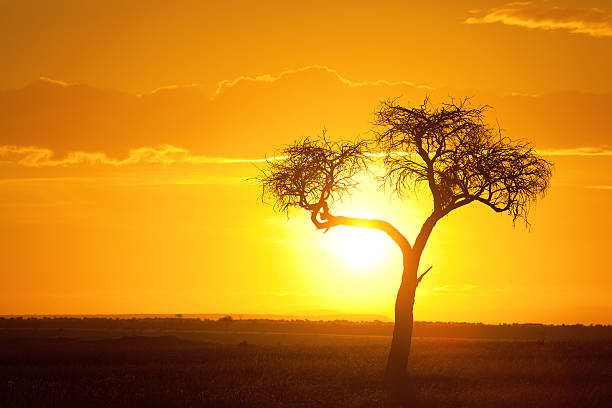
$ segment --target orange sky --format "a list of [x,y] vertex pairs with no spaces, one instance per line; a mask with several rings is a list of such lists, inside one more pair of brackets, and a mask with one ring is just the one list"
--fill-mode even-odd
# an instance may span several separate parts
[[[449,96],[470,96],[495,108],[490,114],[510,137],[529,139],[556,164],[550,192],[531,213],[531,231],[476,204],[453,213],[436,226],[421,264],[435,267],[418,288],[415,319],[502,322],[612,323],[611,277],[609,263],[612,197],[612,11],[608,1],[542,1],[523,4],[485,1],[429,2],[280,2],[34,1],[0,2],[0,221],[4,232],[0,237],[0,314],[42,313],[353,313],[391,315],[401,272],[399,251],[382,236],[339,229],[324,235],[314,229],[306,213],[294,212],[289,220],[259,202],[259,186],[245,180],[257,174],[257,160],[301,136],[318,134],[325,127],[332,139],[367,135],[376,105],[383,99],[401,96],[402,103],[418,103],[428,93],[435,102]],[[336,212],[386,218],[413,239],[430,206],[427,195],[408,202],[389,199],[368,184]],[[352,256],[347,243],[358,248]]]

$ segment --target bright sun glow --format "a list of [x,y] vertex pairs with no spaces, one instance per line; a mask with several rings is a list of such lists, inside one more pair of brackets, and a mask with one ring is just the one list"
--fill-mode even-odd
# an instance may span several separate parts
[[[345,267],[341,268],[348,274],[361,275],[368,275],[379,272],[381,268],[388,267],[388,262],[397,261],[401,256],[395,243],[381,230],[340,226],[331,229],[325,234],[325,238],[322,243],[331,256],[336,259]],[[377,187],[365,180],[361,196],[354,197],[354,201],[364,205],[355,206],[350,204],[338,210],[340,214],[345,216],[369,219],[385,219],[392,216],[392,209],[388,208],[388,201],[379,199]],[[370,196],[364,196],[367,192]]]
[[380,264],[389,258],[391,253],[387,235],[380,231],[367,229],[348,227],[338,227],[334,231],[330,231],[328,239],[329,241],[328,247],[332,252],[344,262],[356,273],[368,273],[374,271],[376,265]]

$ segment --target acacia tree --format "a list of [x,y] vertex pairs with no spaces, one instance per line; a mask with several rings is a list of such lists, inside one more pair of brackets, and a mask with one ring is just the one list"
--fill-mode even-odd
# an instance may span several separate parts
[[[258,179],[263,188],[263,200],[271,200],[277,210],[288,211],[296,206],[310,212],[310,219],[317,229],[326,231],[337,226],[347,226],[378,229],[386,233],[400,248],[403,256],[403,273],[395,304],[395,326],[385,376],[387,381],[397,381],[404,377],[411,346],[415,290],[429,269],[418,276],[420,258],[435,224],[450,212],[473,202],[480,203],[499,213],[508,213],[514,222],[521,218],[527,226],[529,209],[538,196],[543,196],[549,185],[552,165],[536,154],[529,143],[513,141],[503,136],[500,130],[485,123],[486,106],[471,107],[468,100],[454,101],[435,107],[426,99],[422,105],[415,107],[403,107],[394,100],[384,101],[375,113],[373,139],[354,142],[331,142],[324,136],[315,139],[305,138],[285,147],[277,158],[268,160]],[[412,243],[389,222],[377,219],[365,219],[333,215],[333,205],[358,186],[356,175],[367,170],[370,163],[381,158],[384,165],[384,174],[380,175],[381,187],[387,186],[402,199],[424,186],[430,190],[433,201],[433,208]]]

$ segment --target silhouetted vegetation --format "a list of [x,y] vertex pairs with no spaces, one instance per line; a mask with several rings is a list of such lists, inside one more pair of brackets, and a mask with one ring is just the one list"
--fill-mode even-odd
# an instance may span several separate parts
[[[548,190],[553,165],[536,154],[529,142],[513,141],[503,136],[501,130],[485,123],[486,106],[472,107],[467,99],[445,103],[434,108],[427,97],[419,107],[403,107],[394,99],[383,102],[375,114],[373,139],[338,142],[330,141],[324,134],[318,139],[304,138],[284,147],[275,158],[269,160],[257,179],[263,187],[262,199],[270,201],[277,210],[289,213],[289,209],[298,208],[308,211],[315,227],[326,232],[331,228],[342,226],[377,229],[387,234],[401,249],[403,261],[402,277],[395,304],[395,324],[385,377],[391,383],[396,382],[404,376],[410,351],[413,328],[413,309],[416,288],[431,267],[418,275],[420,259],[435,225],[452,211],[473,203],[480,203],[499,213],[508,213],[514,222],[521,218],[527,226],[530,206]],[[374,157],[381,157],[385,173],[377,176],[382,188],[387,185],[399,198],[408,198],[424,186],[431,194],[433,205],[418,234],[412,242],[390,223],[384,220],[338,216],[333,210],[336,203],[356,189],[359,183],[357,176],[367,171]]]
[[[225,322],[184,318],[122,319],[86,318],[26,319],[0,319],[0,407],[186,407],[384,407],[392,403],[381,379],[385,369],[384,360],[391,338],[392,324],[382,322],[233,320],[230,332],[225,331]],[[482,325],[478,324],[416,322],[411,362],[398,403],[413,407],[607,407],[612,397],[610,366],[612,359],[612,326]],[[563,337],[589,337],[591,341],[559,339]],[[419,337],[419,332],[432,334],[455,337]],[[484,339],[493,335],[521,340]],[[460,335],[481,337],[459,339]]]
[[[147,318],[57,317],[53,318],[47,317],[10,317],[0,318],[0,330],[13,331],[27,331],[37,335],[46,331],[67,333],[79,330],[94,334],[100,331],[103,337],[142,333],[146,334],[170,332],[185,338],[200,332],[247,333],[287,333],[376,336],[391,336],[393,331],[393,323],[377,321],[354,322],[345,320],[335,320],[331,321],[313,320],[233,319],[230,314],[215,320],[213,319],[163,317]],[[444,322],[418,322],[414,322],[414,335],[418,337],[433,337],[543,341],[576,340],[612,340],[612,325],[554,325],[532,324],[495,324]],[[194,339],[203,339],[195,335]]]

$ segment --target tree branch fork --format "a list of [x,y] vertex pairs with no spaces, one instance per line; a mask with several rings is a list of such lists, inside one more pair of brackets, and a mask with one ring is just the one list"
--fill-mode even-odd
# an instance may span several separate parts
[[[415,249],[410,244],[407,238],[389,222],[383,220],[341,216],[336,216],[331,214],[327,203],[323,201],[314,205],[309,205],[307,209],[311,212],[311,220],[317,229],[322,230],[326,233],[331,228],[338,226],[344,226],[374,229],[380,230],[385,233],[400,247],[405,259],[408,257],[420,256],[420,253],[415,255]],[[417,242],[427,239],[431,230],[427,227],[431,222],[431,216],[425,223],[417,240]],[[414,282],[416,288],[423,278],[432,268],[431,265],[427,270],[418,276],[414,276]]]

